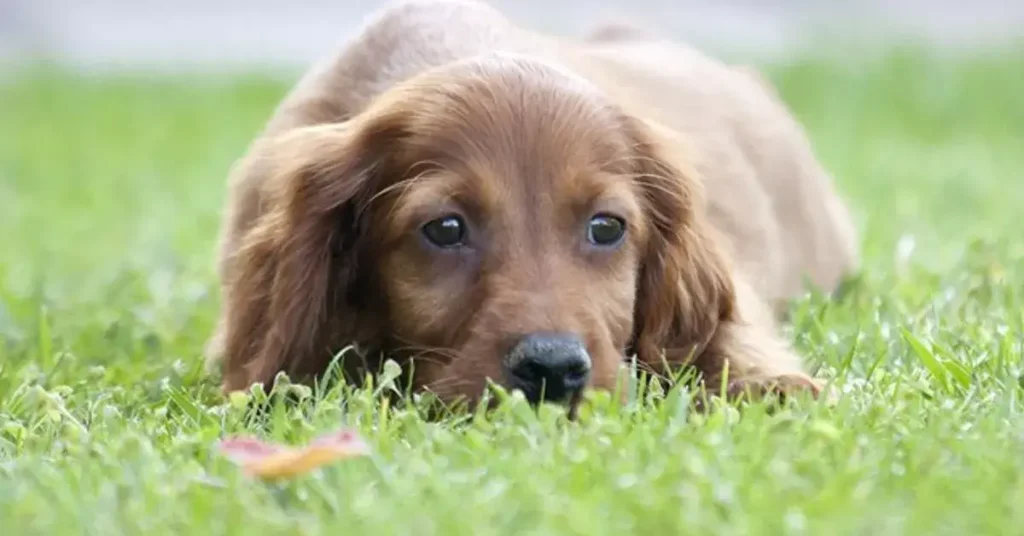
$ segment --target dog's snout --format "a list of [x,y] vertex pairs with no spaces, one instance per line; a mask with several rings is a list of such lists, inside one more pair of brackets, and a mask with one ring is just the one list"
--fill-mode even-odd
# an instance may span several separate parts
[[591,366],[591,359],[582,341],[575,335],[559,333],[532,333],[519,340],[506,355],[506,367],[511,387],[522,391],[530,402],[537,404],[541,399],[552,402],[565,402],[585,387],[589,377]]

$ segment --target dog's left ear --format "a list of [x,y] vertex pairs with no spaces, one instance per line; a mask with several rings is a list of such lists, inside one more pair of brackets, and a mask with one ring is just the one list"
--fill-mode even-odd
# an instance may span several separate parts
[[[730,266],[719,246],[718,236],[707,219],[701,179],[688,165],[684,145],[674,132],[656,123],[631,118],[627,122],[634,149],[634,180],[642,199],[648,230],[646,250],[642,254],[635,311],[633,349],[641,362],[662,371],[665,364],[678,364],[679,359],[698,354],[714,336],[721,323],[732,318],[735,298]],[[663,355],[663,351],[671,352],[672,356]]]

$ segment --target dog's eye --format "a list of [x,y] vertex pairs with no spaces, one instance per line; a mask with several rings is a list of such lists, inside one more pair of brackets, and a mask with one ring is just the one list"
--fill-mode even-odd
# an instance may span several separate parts
[[609,246],[618,243],[624,235],[626,226],[625,221],[616,217],[604,214],[599,214],[591,218],[588,226],[587,235],[588,239],[592,244],[600,246]]
[[452,215],[433,220],[424,224],[421,230],[425,237],[433,244],[439,247],[446,248],[455,247],[462,244],[465,236],[465,225],[462,219],[457,216]]

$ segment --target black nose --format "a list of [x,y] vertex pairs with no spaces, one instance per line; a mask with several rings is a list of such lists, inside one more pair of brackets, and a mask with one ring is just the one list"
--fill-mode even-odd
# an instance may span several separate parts
[[585,387],[590,372],[591,364],[590,356],[581,340],[573,335],[557,333],[533,333],[524,337],[513,346],[506,356],[506,365],[510,387],[521,390],[531,403],[538,403],[541,399],[552,402],[565,402]]

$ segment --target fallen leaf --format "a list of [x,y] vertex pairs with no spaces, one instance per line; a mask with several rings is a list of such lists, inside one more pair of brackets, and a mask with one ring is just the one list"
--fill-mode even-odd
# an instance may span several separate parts
[[282,451],[284,447],[267,443],[255,438],[234,438],[223,440],[219,445],[222,452],[229,458],[239,464],[245,464],[250,462],[259,460],[278,453]]
[[355,432],[346,429],[319,437],[305,446],[297,448],[264,442],[254,438],[232,438],[221,441],[219,445],[221,453],[242,467],[247,474],[269,480],[285,479],[307,473],[327,464],[345,459],[362,456],[369,454],[369,447]]

